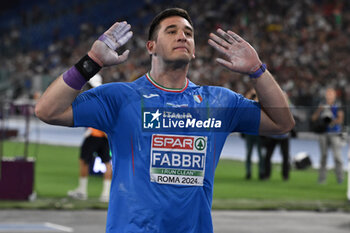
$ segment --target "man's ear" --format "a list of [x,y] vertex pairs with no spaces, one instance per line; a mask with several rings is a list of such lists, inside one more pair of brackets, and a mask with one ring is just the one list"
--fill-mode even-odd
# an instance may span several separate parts
[[195,59],[195,47],[193,50],[192,59]]
[[155,41],[151,40],[149,41],[147,41],[146,46],[147,50],[150,55],[154,54],[155,46]]

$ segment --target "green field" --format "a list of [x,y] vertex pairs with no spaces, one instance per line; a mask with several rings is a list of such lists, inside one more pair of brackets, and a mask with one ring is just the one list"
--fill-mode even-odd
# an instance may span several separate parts
[[[252,180],[245,180],[244,176],[245,174],[244,165],[241,161],[221,160],[216,171],[214,190],[213,209],[282,209],[305,210],[317,210],[321,211],[334,210],[339,210],[350,211],[350,204],[346,198],[347,179],[343,184],[337,184],[333,171],[329,171],[327,183],[321,185],[317,183],[317,171],[312,169],[304,170],[298,170],[292,169],[289,181],[283,181],[281,177],[281,167],[278,165],[274,165],[271,180],[261,181],[257,179],[257,168],[254,164],[253,170],[254,172]],[[35,189],[37,196],[36,201],[0,201],[0,209],[5,208],[39,208],[46,209],[50,208],[65,209],[98,208],[106,208],[107,204],[99,203],[98,200],[102,186],[102,176],[96,176],[90,177],[88,189],[89,193],[89,201],[76,201],[66,198],[67,191],[76,187],[78,182],[78,161],[79,147],[58,146],[38,144],[30,144],[29,149],[29,157],[35,158]],[[23,143],[5,141],[3,148],[5,157],[11,157],[23,155]]]

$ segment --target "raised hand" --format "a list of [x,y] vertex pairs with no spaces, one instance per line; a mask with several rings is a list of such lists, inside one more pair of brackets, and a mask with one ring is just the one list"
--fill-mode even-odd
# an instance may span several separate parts
[[213,33],[210,33],[210,38],[208,41],[209,45],[210,45],[225,56],[225,58],[217,58],[216,61],[220,64],[224,66],[233,71],[246,74],[251,74],[258,70],[262,63],[259,58],[257,53],[253,47],[247,42],[235,33],[231,31],[224,32],[222,29],[218,29],[217,32],[221,37],[220,37]]
[[95,41],[91,49],[88,54],[92,59],[102,67],[110,66],[119,64],[127,60],[129,54],[129,50],[124,51],[120,56],[116,51],[117,49],[122,46],[131,38],[133,34],[131,30],[131,25],[124,21],[125,22],[117,22],[108,29],[104,34],[100,36],[98,40]]

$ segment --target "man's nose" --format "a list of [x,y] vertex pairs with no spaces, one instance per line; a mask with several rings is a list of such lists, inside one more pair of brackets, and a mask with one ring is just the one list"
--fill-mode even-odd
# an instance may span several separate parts
[[177,40],[180,41],[186,41],[187,40],[186,35],[184,31],[179,31],[178,35],[177,36]]

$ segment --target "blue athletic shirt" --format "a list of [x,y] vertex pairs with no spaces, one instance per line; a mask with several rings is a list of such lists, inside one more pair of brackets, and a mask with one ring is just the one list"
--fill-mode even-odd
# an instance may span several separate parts
[[[341,124],[336,124],[332,126],[328,126],[327,128],[327,132],[330,133],[341,133]],[[338,116],[338,112],[340,109],[338,105],[336,104],[332,105],[331,108],[332,116],[333,116],[332,120],[336,119]]]
[[[225,88],[210,86],[198,86],[188,80],[185,87],[181,90],[166,89],[154,82],[150,76],[146,74],[132,83],[111,83],[103,85],[80,94],[73,103],[74,127],[91,127],[102,130],[107,133],[112,154],[113,175],[106,227],[106,233],[136,233],[140,232],[165,233],[200,233],[213,232],[211,214],[214,174],[226,138],[230,132],[240,132],[257,135],[260,122],[260,108],[259,104]],[[199,120],[192,109],[204,109],[208,114],[209,119]],[[174,111],[181,109],[181,113]],[[173,131],[168,128],[174,127]]]

